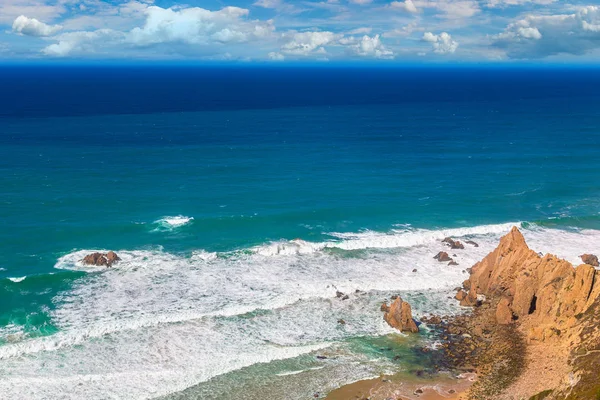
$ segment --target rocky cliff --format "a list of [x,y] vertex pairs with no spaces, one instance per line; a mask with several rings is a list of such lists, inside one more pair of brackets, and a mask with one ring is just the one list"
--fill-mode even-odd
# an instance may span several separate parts
[[488,301],[497,301],[496,310],[497,322],[501,324],[518,323],[527,328],[526,335],[529,340],[544,340],[550,337],[559,335],[559,331],[573,327],[578,323],[577,315],[585,312],[600,295],[599,272],[592,265],[584,264],[575,267],[568,262],[550,254],[541,256],[528,247],[520,231],[515,226],[509,234],[502,238],[497,248],[472,268],[471,275],[464,285],[468,290],[466,297],[462,300],[463,305],[474,305],[485,296]]
[[[527,345],[524,372],[507,383],[502,394],[471,398],[529,398],[544,389],[543,398],[595,399],[600,397],[600,381],[594,365],[600,365],[600,335],[597,328],[600,321],[600,273],[591,265],[585,263],[575,267],[568,262],[552,255],[540,255],[528,247],[521,232],[516,227],[501,239],[499,246],[471,269],[471,275],[456,296],[462,305],[479,307],[483,310],[475,314],[474,321],[493,321],[482,327],[474,327],[474,331],[501,329],[508,326],[524,338]],[[487,352],[493,351],[493,346],[488,346]],[[492,365],[502,360],[491,360]],[[584,363],[582,357],[588,357]]]

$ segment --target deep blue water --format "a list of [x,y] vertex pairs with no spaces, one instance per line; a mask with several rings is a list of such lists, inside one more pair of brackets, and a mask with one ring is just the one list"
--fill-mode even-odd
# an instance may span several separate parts
[[[132,253],[132,264],[145,251],[193,261],[197,252],[218,252],[220,258],[234,251],[254,253],[254,247],[298,238],[313,244],[358,234],[355,248],[365,250],[374,247],[403,249],[403,245],[384,245],[379,242],[359,242],[378,235],[392,236],[473,227],[493,242],[499,233],[493,226],[510,222],[533,222],[532,240],[554,240],[556,233],[600,229],[600,75],[596,69],[542,68],[356,68],[30,67],[1,67],[0,72],[0,280],[0,347],[10,334],[26,332],[23,341],[71,329],[85,309],[64,302],[87,277],[75,264],[82,249],[113,249]],[[186,291],[173,300],[195,309]],[[251,261],[266,273],[280,266]],[[575,242],[598,247],[596,236]],[[152,314],[154,307],[126,312]],[[226,271],[239,265],[237,261],[221,265]],[[63,255],[66,259],[60,269],[54,268]],[[391,260],[385,259],[380,268],[389,268]],[[301,257],[292,264],[310,263]],[[7,278],[27,278],[15,283]],[[109,318],[99,310],[98,319]],[[541,228],[548,236],[537,237]]]

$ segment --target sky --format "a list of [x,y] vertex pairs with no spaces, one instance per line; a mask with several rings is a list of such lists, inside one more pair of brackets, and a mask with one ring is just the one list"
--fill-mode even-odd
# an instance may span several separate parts
[[516,63],[598,63],[600,59],[600,0],[570,1],[552,0],[225,0],[0,0],[0,62],[18,60],[35,63],[51,60],[101,60],[158,61],[181,60],[231,62],[289,63],[300,62],[352,62],[387,63],[410,62],[439,63],[457,62]]

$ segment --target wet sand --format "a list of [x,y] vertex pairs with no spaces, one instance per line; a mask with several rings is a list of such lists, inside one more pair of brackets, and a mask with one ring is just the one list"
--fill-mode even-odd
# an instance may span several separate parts
[[427,378],[420,378],[403,373],[392,376],[386,376],[379,378],[359,381],[342,387],[331,392],[327,395],[326,400],[351,400],[355,399],[384,400],[408,400],[412,399],[429,400],[459,400],[476,379],[475,374],[464,374],[457,378],[443,373]]

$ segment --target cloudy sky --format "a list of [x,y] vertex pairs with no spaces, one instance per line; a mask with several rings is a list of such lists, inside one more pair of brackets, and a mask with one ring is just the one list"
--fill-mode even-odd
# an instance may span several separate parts
[[376,62],[380,63],[409,62],[562,62],[595,63],[600,61],[600,1],[524,0],[251,0],[0,0],[0,60],[28,60],[33,63],[48,60],[181,60],[284,63],[288,62]]

